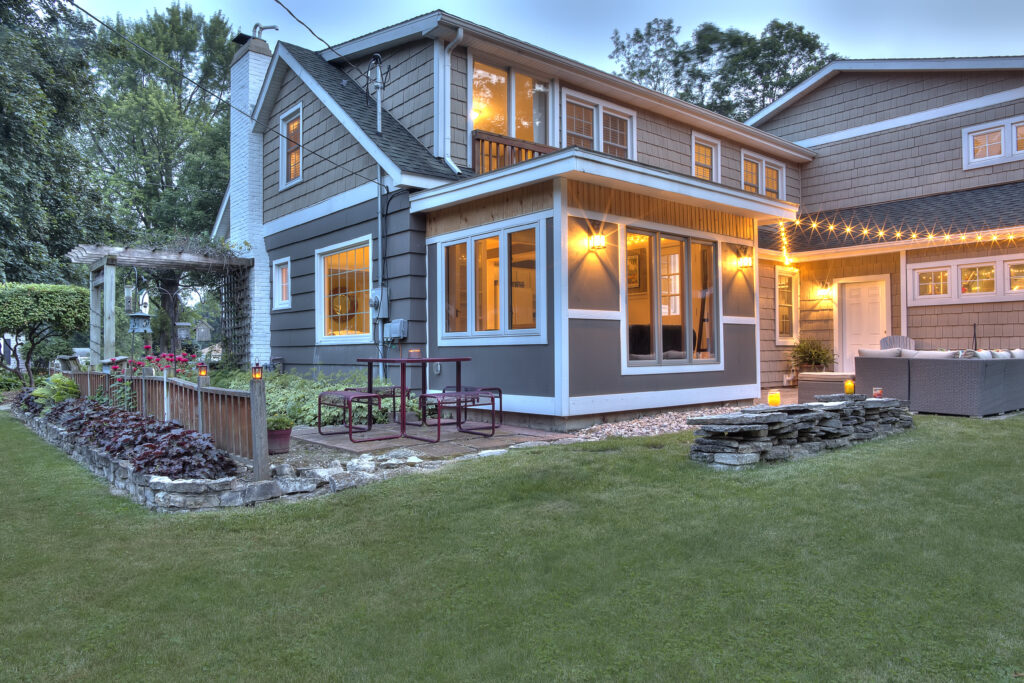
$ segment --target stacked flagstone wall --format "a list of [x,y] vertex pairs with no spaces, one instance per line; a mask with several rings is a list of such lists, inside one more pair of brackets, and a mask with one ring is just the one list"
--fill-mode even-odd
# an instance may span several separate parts
[[849,394],[815,396],[818,402],[787,405],[776,407],[757,405],[732,413],[689,418],[689,423],[699,427],[689,456],[694,460],[724,467],[748,466],[761,462],[782,461],[815,455],[825,449],[834,449],[900,432],[913,426],[913,421],[908,409],[901,400],[889,398],[870,398],[857,394]]

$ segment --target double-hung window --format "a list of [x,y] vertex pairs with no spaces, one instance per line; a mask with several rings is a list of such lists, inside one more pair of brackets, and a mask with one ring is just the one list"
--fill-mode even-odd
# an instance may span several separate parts
[[796,269],[778,266],[775,273],[776,279],[776,345],[796,345],[799,334],[799,317],[800,313],[799,298],[799,273]]
[[694,135],[693,139],[692,160],[693,158],[692,175],[706,181],[720,182],[720,145],[719,141],[702,136]]
[[273,281],[272,285],[273,309],[283,309],[291,307],[291,285],[290,258],[286,258],[278,259],[273,262],[272,273]]
[[627,319],[627,362],[632,366],[690,364],[696,362],[713,361],[719,357],[717,302],[717,248],[715,244],[669,233],[628,228],[626,234],[625,279]]
[[484,343],[530,343],[524,339],[544,334],[544,270],[537,265],[544,262],[543,234],[538,224],[506,227],[439,244],[441,284],[441,343],[472,343],[471,339],[479,339]]
[[963,169],[968,169],[1024,159],[1024,117],[1019,116],[964,128],[962,132],[963,140]]
[[762,195],[774,199],[785,199],[785,169],[782,164],[744,151],[742,155],[742,171],[741,186],[744,191]]
[[316,267],[316,336],[318,344],[361,343],[372,341],[370,291],[373,276],[372,267],[371,237],[366,236],[346,242],[315,251]]
[[563,146],[574,146],[597,151],[624,159],[635,159],[635,113],[608,102],[575,92],[563,90],[563,127],[562,140]]
[[280,186],[284,188],[302,180],[302,109],[301,104],[280,117]]

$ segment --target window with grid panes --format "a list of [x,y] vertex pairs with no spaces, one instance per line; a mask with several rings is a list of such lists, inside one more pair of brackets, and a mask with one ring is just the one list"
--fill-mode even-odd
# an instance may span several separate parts
[[606,112],[603,116],[603,152],[621,158],[628,158],[628,137],[629,123],[628,119]]
[[371,280],[369,243],[321,255],[323,279],[323,333],[324,337],[370,334],[371,328],[369,298]]
[[756,160],[744,159],[743,166],[743,189],[749,192],[758,193],[760,188],[760,164]]
[[293,118],[289,119],[285,122],[285,183],[294,181],[300,178],[301,174],[301,118],[297,113]]
[[948,285],[948,271],[944,269],[940,270],[924,271],[919,272],[917,276],[918,282],[918,296],[941,296],[949,294]]
[[694,156],[695,176],[702,179],[710,181],[714,179],[714,149],[709,145],[697,141],[694,145]]

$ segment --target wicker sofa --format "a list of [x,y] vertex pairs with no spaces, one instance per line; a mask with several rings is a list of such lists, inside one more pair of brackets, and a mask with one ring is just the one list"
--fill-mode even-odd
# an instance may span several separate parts
[[859,356],[855,358],[856,380],[859,391],[868,392],[875,387],[883,387],[884,396],[908,400],[911,411],[964,416],[984,416],[1024,410],[1024,358],[994,359],[962,358],[910,358],[898,357],[884,358]]

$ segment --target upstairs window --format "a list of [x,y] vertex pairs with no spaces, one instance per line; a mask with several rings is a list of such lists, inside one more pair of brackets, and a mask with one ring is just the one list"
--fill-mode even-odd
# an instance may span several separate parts
[[633,139],[635,132],[635,114],[616,105],[580,93],[564,90],[563,119],[563,146],[575,146],[602,152],[623,159],[635,159],[635,154]]
[[1024,119],[1019,117],[981,124],[963,129],[963,169],[968,169],[1019,160],[1024,160]]
[[281,146],[281,159],[280,163],[281,187],[289,186],[300,181],[302,176],[302,146],[301,106],[281,117],[280,123],[282,138],[280,142]]
[[720,143],[714,139],[694,135],[692,155],[693,161],[692,173],[695,177],[712,182],[720,182]]
[[548,83],[510,68],[496,67],[474,60],[472,78],[472,95],[473,103],[470,115],[473,129],[546,145],[548,136]]
[[785,167],[781,164],[745,151],[742,154],[742,175],[741,186],[744,191],[756,194],[761,194],[772,199],[785,199]]

